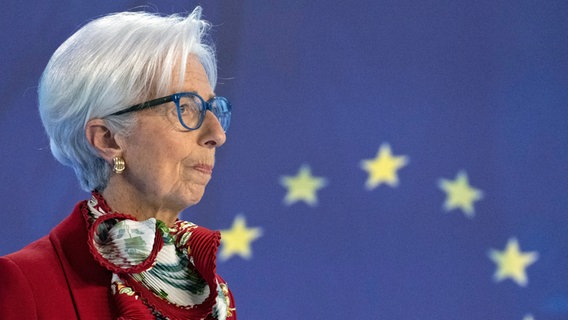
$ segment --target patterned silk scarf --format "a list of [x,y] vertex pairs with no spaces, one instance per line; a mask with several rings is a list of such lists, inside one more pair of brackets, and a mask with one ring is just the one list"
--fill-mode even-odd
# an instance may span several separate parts
[[112,211],[100,193],[94,191],[83,211],[89,227],[89,248],[95,259],[104,267],[113,272],[111,288],[120,315],[118,319],[128,320],[149,319],[216,319],[223,320],[231,318],[233,313],[229,291],[224,281],[216,275],[215,257],[221,234],[178,219],[173,227],[169,228],[162,222],[153,218],[143,221],[137,221],[134,217]]

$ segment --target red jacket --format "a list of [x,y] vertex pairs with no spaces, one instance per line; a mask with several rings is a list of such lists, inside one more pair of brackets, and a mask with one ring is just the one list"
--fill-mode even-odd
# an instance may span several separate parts
[[[111,273],[94,260],[88,249],[86,224],[79,209],[80,202],[75,208],[71,215],[54,228],[49,235],[34,242],[17,252],[0,258],[0,317],[5,320],[16,319],[116,319],[117,315],[110,291]],[[231,304],[235,301],[231,298]]]

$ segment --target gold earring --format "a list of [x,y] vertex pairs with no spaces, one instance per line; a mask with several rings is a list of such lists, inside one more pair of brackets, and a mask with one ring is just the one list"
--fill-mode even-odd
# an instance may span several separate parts
[[126,167],[124,159],[122,157],[118,156],[119,157],[115,157],[112,159],[113,163],[113,172],[117,174],[122,174]]

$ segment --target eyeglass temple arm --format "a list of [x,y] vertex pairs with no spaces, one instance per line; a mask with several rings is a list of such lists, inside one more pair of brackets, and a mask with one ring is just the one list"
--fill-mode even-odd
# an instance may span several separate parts
[[165,103],[170,102],[175,100],[176,96],[176,94],[164,97],[148,101],[147,101],[143,103],[131,106],[123,110],[111,114],[111,116],[114,116],[141,110],[148,108]]

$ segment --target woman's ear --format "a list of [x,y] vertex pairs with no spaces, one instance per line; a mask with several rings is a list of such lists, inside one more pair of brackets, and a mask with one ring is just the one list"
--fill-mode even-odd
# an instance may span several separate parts
[[123,151],[116,139],[115,133],[109,129],[104,120],[100,119],[92,119],[87,122],[85,130],[85,134],[88,141],[97,151],[99,155],[109,163],[112,163],[113,158],[121,155]]

